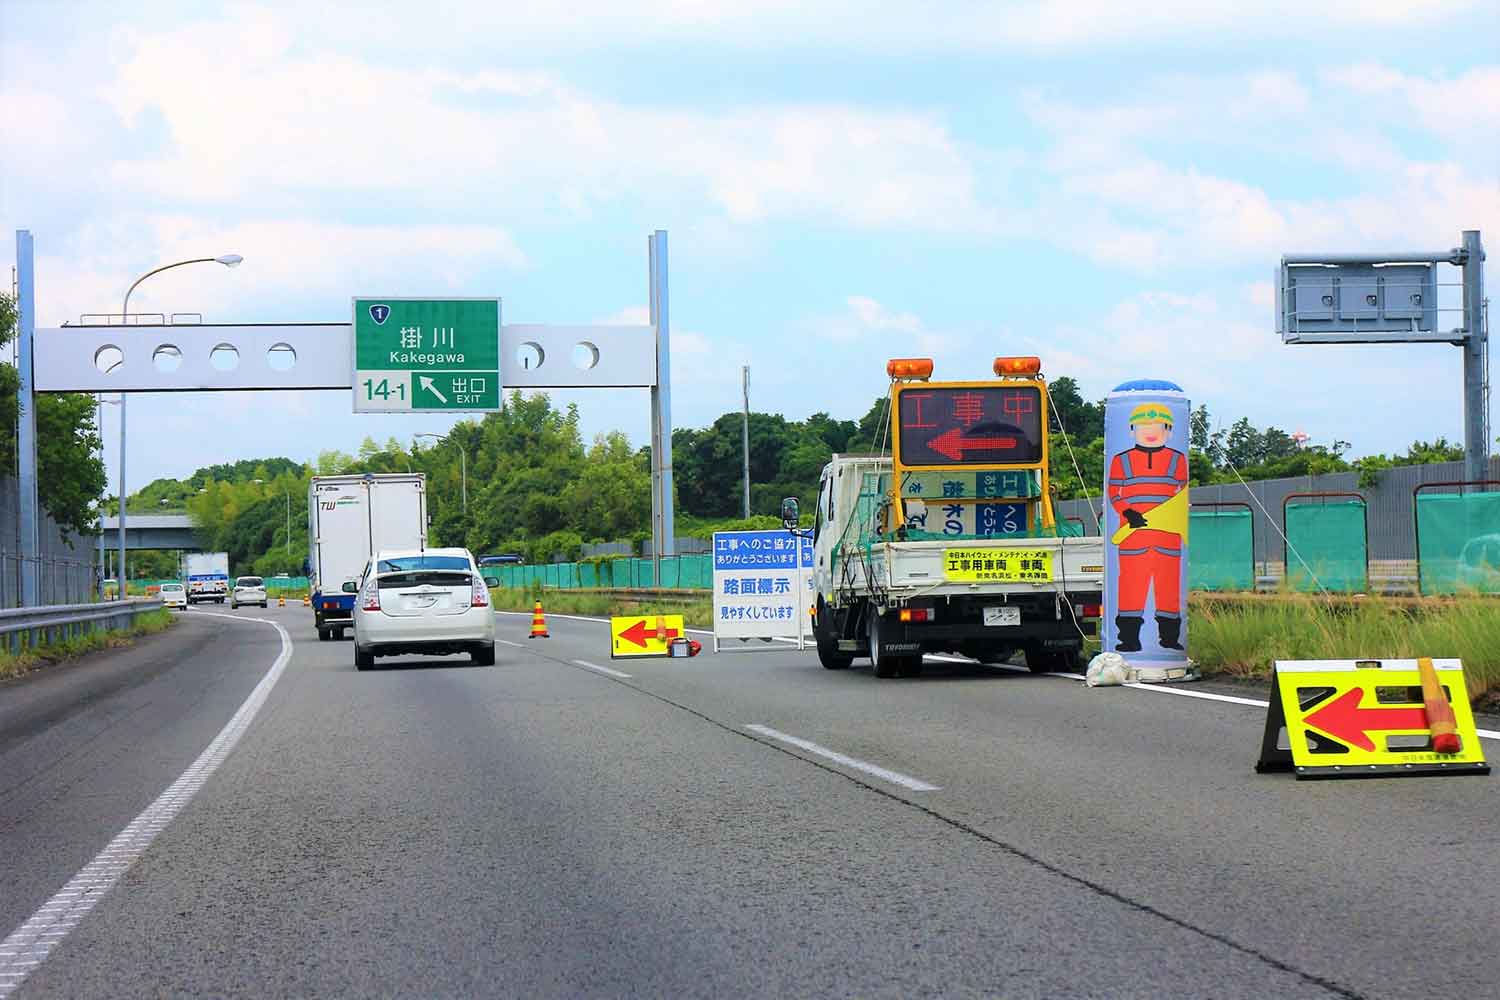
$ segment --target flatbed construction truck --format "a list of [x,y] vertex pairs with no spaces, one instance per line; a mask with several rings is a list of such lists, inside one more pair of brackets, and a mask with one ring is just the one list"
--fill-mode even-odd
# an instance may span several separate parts
[[344,630],[351,627],[357,581],[372,554],[386,549],[426,549],[427,529],[425,475],[420,473],[339,475],[314,477],[309,485],[309,555],[307,566],[315,628],[321,641],[342,637]]
[[[826,669],[847,669],[856,656],[868,656],[879,678],[920,674],[924,653],[954,653],[997,663],[1020,651],[1032,671],[1069,670],[1080,666],[1084,639],[1096,635],[1102,610],[1104,540],[1085,536],[1081,525],[1057,521],[1049,482],[1048,397],[1039,358],[996,358],[993,381],[934,382],[929,358],[890,361],[889,455],[835,455],[822,472],[814,522],[814,585],[813,630],[820,662]],[[800,516],[796,498],[783,501],[782,518],[794,531]]]

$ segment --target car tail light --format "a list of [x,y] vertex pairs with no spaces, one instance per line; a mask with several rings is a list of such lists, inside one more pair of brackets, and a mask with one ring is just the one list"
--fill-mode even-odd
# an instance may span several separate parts
[[489,606],[489,595],[487,586],[482,578],[476,577],[472,582],[471,586],[472,590],[471,603],[471,607],[485,607]]
[[903,622],[925,622],[934,620],[935,616],[935,612],[929,608],[903,608],[899,613],[899,619]]
[[361,604],[361,609],[365,611],[380,611],[379,590],[372,579],[370,586],[369,584],[362,595]]
[[1102,606],[1098,604],[1081,604],[1076,606],[1077,611],[1079,616],[1083,618],[1098,618],[1102,617],[1103,611]]

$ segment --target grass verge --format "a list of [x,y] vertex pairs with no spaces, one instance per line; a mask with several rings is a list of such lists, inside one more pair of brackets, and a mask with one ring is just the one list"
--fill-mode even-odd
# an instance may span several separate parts
[[622,616],[637,614],[682,614],[688,628],[710,628],[712,620],[712,601],[708,593],[687,603],[654,601],[649,599],[635,600],[615,598],[604,595],[577,593],[561,590],[533,591],[521,588],[491,588],[492,601],[497,610],[530,612],[537,598],[543,600],[544,612],[599,617]]
[[96,630],[83,635],[50,643],[43,643],[18,653],[0,652],[0,680],[16,677],[41,667],[99,650],[127,646],[137,637],[162,632],[176,623],[173,613],[165,608],[138,614],[131,628],[115,630]]
[[1373,597],[1352,603],[1331,604],[1317,597],[1296,595],[1277,600],[1238,604],[1195,598],[1190,609],[1189,653],[1205,670],[1245,678],[1268,678],[1273,660],[1435,657],[1455,657],[1463,659],[1471,696],[1500,695],[1500,600],[1473,598],[1411,603]]

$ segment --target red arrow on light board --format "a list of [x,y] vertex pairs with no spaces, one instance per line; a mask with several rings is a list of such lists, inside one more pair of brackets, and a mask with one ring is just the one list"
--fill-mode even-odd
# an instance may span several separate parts
[[1305,717],[1304,722],[1352,746],[1368,751],[1375,751],[1375,745],[1367,733],[1381,731],[1428,730],[1428,721],[1423,707],[1360,707],[1363,690],[1355,687]]
[[928,441],[927,448],[956,462],[961,461],[964,451],[999,450],[1008,450],[1016,448],[1018,443],[1015,437],[964,437],[959,429],[954,428]]
[[[655,628],[648,630],[646,621],[642,620],[632,625],[620,633],[620,638],[627,640],[643,649],[647,648],[647,638],[655,639],[657,636]],[[665,631],[666,639],[678,637],[678,630],[669,627]]]

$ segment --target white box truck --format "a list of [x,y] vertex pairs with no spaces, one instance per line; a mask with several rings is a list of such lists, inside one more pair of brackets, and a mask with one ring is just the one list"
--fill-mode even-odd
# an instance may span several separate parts
[[186,553],[183,560],[183,571],[187,588],[187,600],[189,604],[212,602],[223,604],[227,598],[229,587],[228,566],[228,554],[223,552],[208,553]]
[[352,627],[352,612],[358,578],[373,552],[400,548],[415,549],[426,548],[427,518],[424,473],[395,473],[322,476],[311,479],[309,497],[309,555],[307,568],[315,626],[321,640],[341,638],[345,629]]

